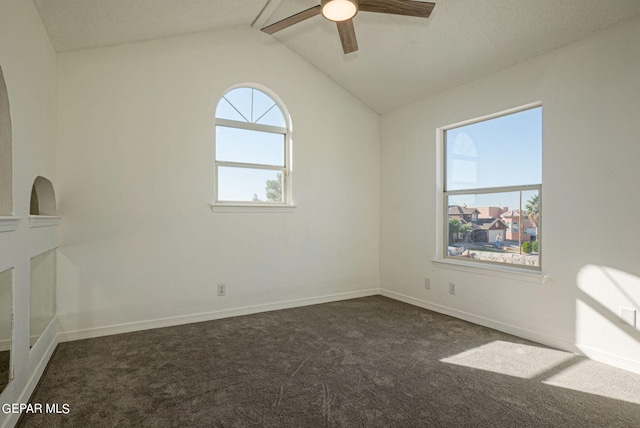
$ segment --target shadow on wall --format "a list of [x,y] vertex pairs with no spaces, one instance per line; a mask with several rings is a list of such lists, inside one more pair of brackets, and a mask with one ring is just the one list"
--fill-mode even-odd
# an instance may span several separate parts
[[52,183],[47,179],[39,175],[34,181],[31,192],[30,211],[30,215],[55,216],[57,215],[55,194]]
[[[593,337],[584,338],[588,332],[608,340],[608,334],[622,333],[640,345],[640,321],[637,316],[640,309],[640,278],[627,272],[604,266],[594,265],[586,265],[580,271],[577,278],[577,282],[579,287],[576,305],[576,343],[580,343],[582,338],[588,343],[593,341]],[[590,323],[594,315],[587,313],[594,311],[599,315],[598,322],[603,318],[609,322],[605,327],[594,330]],[[640,363],[637,359],[634,363]]]

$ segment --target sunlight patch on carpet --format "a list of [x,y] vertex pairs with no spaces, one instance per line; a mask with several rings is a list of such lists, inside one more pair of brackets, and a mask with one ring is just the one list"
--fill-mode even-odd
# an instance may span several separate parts
[[632,374],[626,371],[601,364],[591,360],[585,359],[576,364],[567,368],[543,381],[543,383],[550,385],[624,401],[637,404],[640,404],[640,385]]
[[463,366],[526,379],[537,377],[574,358],[575,355],[565,352],[547,348],[503,341],[495,341],[440,360],[442,362]]

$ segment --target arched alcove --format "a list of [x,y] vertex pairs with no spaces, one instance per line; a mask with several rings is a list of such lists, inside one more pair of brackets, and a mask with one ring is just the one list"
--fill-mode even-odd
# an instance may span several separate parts
[[0,216],[9,216],[13,215],[13,185],[12,162],[12,132],[9,102],[7,90],[2,69],[0,66]]
[[30,211],[30,215],[55,216],[57,215],[55,194],[52,183],[47,179],[39,175],[34,181],[31,192]]

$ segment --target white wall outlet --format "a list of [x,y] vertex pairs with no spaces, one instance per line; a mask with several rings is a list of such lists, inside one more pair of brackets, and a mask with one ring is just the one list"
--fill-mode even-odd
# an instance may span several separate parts
[[626,324],[630,326],[635,328],[636,326],[637,318],[637,314],[635,309],[631,308],[625,308],[621,307],[620,310],[620,317],[623,324]]
[[429,278],[424,278],[424,288],[428,290],[431,289],[431,285],[430,280]]
[[452,282],[449,282],[449,294],[454,295],[456,294],[456,284]]
[[226,284],[218,284],[217,287],[217,295],[220,296],[225,296],[226,294]]

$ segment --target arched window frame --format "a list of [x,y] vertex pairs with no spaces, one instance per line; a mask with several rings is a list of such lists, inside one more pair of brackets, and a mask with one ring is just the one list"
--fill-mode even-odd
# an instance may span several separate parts
[[[269,211],[280,209],[286,211],[295,207],[293,200],[292,136],[292,128],[291,119],[287,109],[283,102],[275,93],[265,86],[254,83],[241,83],[228,88],[218,99],[217,108],[227,94],[237,89],[242,88],[254,89],[262,92],[270,98],[283,115],[285,126],[281,127],[215,117],[215,127],[222,126],[230,128],[279,134],[284,136],[284,166],[259,163],[248,163],[218,160],[217,153],[217,141],[214,135],[214,200],[211,205],[214,211],[251,211],[264,209]],[[219,167],[249,168],[278,171],[282,172],[282,201],[278,202],[266,201],[245,201],[221,200],[219,196],[220,192]]]

